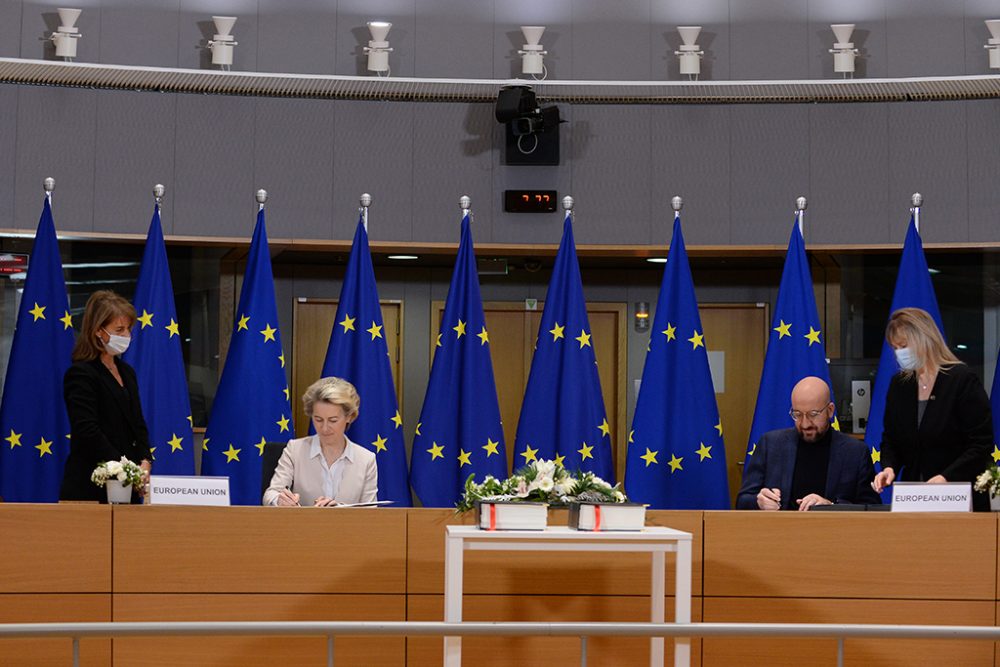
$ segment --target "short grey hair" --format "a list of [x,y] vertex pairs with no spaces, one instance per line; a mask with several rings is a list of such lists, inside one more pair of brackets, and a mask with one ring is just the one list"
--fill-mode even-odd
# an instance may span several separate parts
[[356,389],[350,382],[338,377],[326,377],[319,380],[310,385],[302,397],[303,406],[307,417],[311,420],[316,402],[324,402],[341,407],[349,421],[353,421],[359,413],[360,399]]

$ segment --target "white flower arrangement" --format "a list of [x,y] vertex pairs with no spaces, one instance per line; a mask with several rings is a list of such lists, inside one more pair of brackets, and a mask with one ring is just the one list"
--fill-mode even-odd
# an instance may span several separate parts
[[980,492],[987,493],[992,497],[1000,496],[1000,467],[996,466],[991,466],[979,475],[974,484],[974,489]]
[[140,466],[123,456],[120,461],[109,461],[98,464],[92,473],[91,478],[92,482],[98,486],[103,488],[109,479],[116,479],[124,486],[131,486],[137,489],[142,483],[142,470]]
[[488,474],[481,484],[474,483],[474,474],[467,478],[462,499],[456,505],[457,512],[472,510],[476,501],[492,500],[507,501],[545,502],[551,505],[565,505],[578,500],[617,503],[628,502],[619,485],[612,485],[590,472],[579,472],[573,475],[555,461],[542,459],[533,462],[505,480],[499,480]]

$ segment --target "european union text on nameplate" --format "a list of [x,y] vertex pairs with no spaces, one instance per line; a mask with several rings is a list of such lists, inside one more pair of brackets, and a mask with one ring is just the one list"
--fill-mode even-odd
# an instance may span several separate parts
[[150,475],[150,504],[173,505],[225,506],[231,505],[230,499],[229,478],[225,476],[184,476]]
[[904,483],[898,482],[893,485],[891,511],[896,512],[968,512],[972,510],[972,495],[971,484],[967,482],[953,482],[937,484],[921,483]]

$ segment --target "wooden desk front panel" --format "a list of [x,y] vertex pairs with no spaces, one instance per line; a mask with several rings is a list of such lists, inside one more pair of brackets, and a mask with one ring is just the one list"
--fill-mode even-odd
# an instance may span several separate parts
[[123,506],[114,508],[114,592],[218,593],[405,593],[406,553],[406,509],[337,509],[331,508]]
[[[608,596],[548,595],[526,597],[509,595],[469,595],[464,598],[463,621],[607,622],[649,622],[650,602],[649,597],[633,596]],[[581,644],[578,637],[471,637],[463,639],[463,662],[468,665],[489,664],[518,665],[580,665]],[[590,637],[587,646],[587,665],[593,667],[649,664],[649,638],[627,637]],[[441,664],[443,655],[442,638],[407,638],[407,664],[413,667]],[[443,595],[408,595],[408,621],[439,621],[443,619],[444,605]],[[692,667],[700,665],[701,640],[692,641]],[[701,621],[701,599],[692,598],[692,621]],[[673,640],[668,638],[665,642],[665,664],[673,664]],[[666,619],[671,622],[674,617],[674,597],[666,597]]]
[[[994,603],[981,601],[905,600],[865,599],[861,600],[746,598],[704,598],[704,622],[821,623],[968,625],[994,625]],[[988,641],[868,639],[845,641],[845,665],[856,667],[876,665],[880,667],[940,667],[944,665],[994,665],[994,644]],[[703,667],[756,664],[771,667],[798,667],[802,665],[821,667],[836,665],[837,648],[835,639],[813,638],[808,639],[782,638],[755,639],[746,637],[730,638],[708,638],[704,640]]]
[[111,508],[95,504],[32,504],[2,503],[0,507],[0,585],[0,593],[34,592],[41,593],[111,593]]
[[[35,594],[0,594],[0,623],[107,622],[111,620],[111,594]],[[0,639],[0,665],[30,665],[34,667],[63,667],[72,664],[72,641],[69,637],[46,639]],[[111,665],[111,639],[92,638],[80,640],[80,664],[84,667],[106,667]]]
[[[393,595],[178,594],[119,594],[114,596],[114,621],[405,621],[405,595]],[[276,665],[323,667],[327,664],[326,655],[327,642],[325,637],[264,637],[214,637],[124,638],[114,640],[114,667],[121,667],[200,667],[270,667]],[[405,664],[405,637],[343,637],[335,639],[335,664],[340,665],[400,667]]]
[[997,571],[997,518],[989,514],[941,514],[907,515],[884,513],[777,513],[771,512],[705,512],[704,596],[769,597],[937,599],[964,600],[995,600]]
[[[465,555],[464,588],[466,594],[528,595],[543,594],[620,595],[648,595],[651,579],[650,554],[602,552],[496,552],[468,551]],[[442,594],[443,590],[445,525],[472,525],[472,513],[457,516],[452,510],[417,509],[410,511],[408,522],[408,593]],[[668,527],[692,533],[692,594],[698,596],[701,590],[702,512],[675,512],[655,511],[648,514],[647,525]],[[674,554],[666,554],[666,591],[674,592]],[[568,512],[563,510],[550,512],[549,525],[566,525]]]

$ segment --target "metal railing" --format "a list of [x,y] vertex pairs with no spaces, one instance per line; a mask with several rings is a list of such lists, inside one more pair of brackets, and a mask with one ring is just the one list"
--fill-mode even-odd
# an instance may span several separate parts
[[334,638],[339,636],[508,636],[579,637],[581,642],[581,665],[587,665],[587,637],[612,636],[637,637],[804,637],[837,639],[838,667],[843,667],[844,640],[862,638],[979,640],[1000,641],[1000,627],[986,626],[738,623],[653,624],[649,623],[579,623],[469,622],[455,623],[410,621],[356,622],[128,622],[0,624],[0,640],[19,638],[72,638],[72,666],[79,666],[79,642],[81,638],[151,636],[322,636],[327,638],[327,666],[334,666]]

